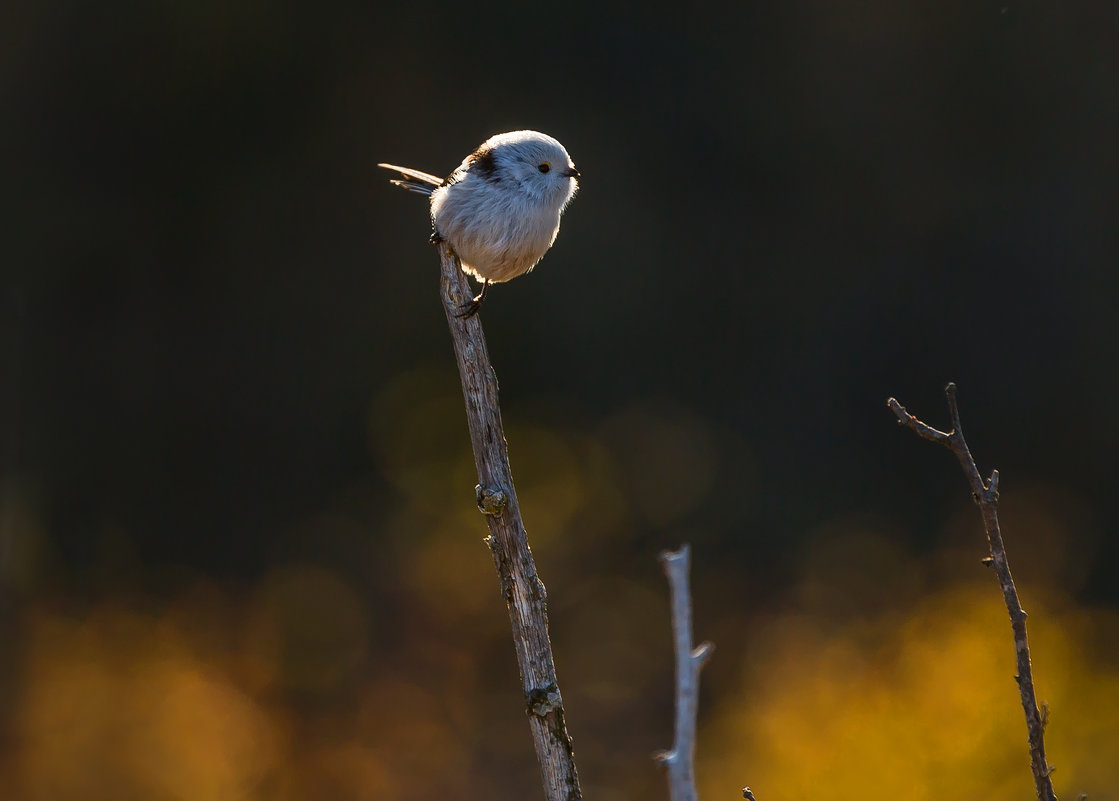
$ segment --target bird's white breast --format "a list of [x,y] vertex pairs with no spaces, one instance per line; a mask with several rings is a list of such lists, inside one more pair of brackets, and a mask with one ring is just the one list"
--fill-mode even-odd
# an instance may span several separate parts
[[562,205],[554,206],[545,200],[510,186],[507,182],[493,182],[468,174],[457,182],[436,189],[431,198],[431,210],[435,229],[455,249],[466,272],[495,283],[507,281],[533,269],[555,240],[559,228]]

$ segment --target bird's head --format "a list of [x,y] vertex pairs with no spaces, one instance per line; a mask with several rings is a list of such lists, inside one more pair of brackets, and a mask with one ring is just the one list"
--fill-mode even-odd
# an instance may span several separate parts
[[565,148],[553,137],[534,131],[514,131],[493,136],[481,145],[468,159],[469,171],[488,181],[500,183],[508,182],[537,199],[549,202],[561,208],[568,203],[576,191],[579,174]]

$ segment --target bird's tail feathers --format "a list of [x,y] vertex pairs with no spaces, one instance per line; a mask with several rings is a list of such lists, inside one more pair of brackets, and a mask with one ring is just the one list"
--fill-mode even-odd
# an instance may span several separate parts
[[425,195],[431,195],[434,189],[442,185],[444,181],[436,176],[417,170],[379,162],[377,166],[400,174],[404,179],[390,179],[391,184],[413,192]]

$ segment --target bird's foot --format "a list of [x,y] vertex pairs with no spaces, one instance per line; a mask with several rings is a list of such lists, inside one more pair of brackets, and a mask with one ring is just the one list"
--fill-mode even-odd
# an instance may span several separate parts
[[480,293],[462,306],[455,314],[456,318],[467,319],[477,314],[484,300],[490,283],[488,279],[483,282]]
[[454,317],[461,319],[469,319],[479,312],[481,305],[480,298],[476,297],[464,304],[455,312]]

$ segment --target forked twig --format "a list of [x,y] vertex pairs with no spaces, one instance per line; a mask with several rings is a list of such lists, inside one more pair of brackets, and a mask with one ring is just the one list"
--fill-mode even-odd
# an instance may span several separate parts
[[1044,746],[1044,722],[1036,701],[1026,629],[1026,612],[1022,609],[1009,566],[1002,538],[997,514],[999,473],[994,469],[988,482],[984,482],[964,438],[958,410],[956,385],[950,382],[945,389],[952,425],[952,431],[943,432],[928,425],[912,415],[894,398],[888,399],[888,405],[902,425],[924,438],[944,445],[955,454],[968,480],[974,500],[980,508],[990,550],[990,564],[996,573],[1011,621],[1017,658],[1017,680],[1027,725],[1031,767],[1039,801],[1057,801],[1050,777],[1053,768],[1047,763]]

